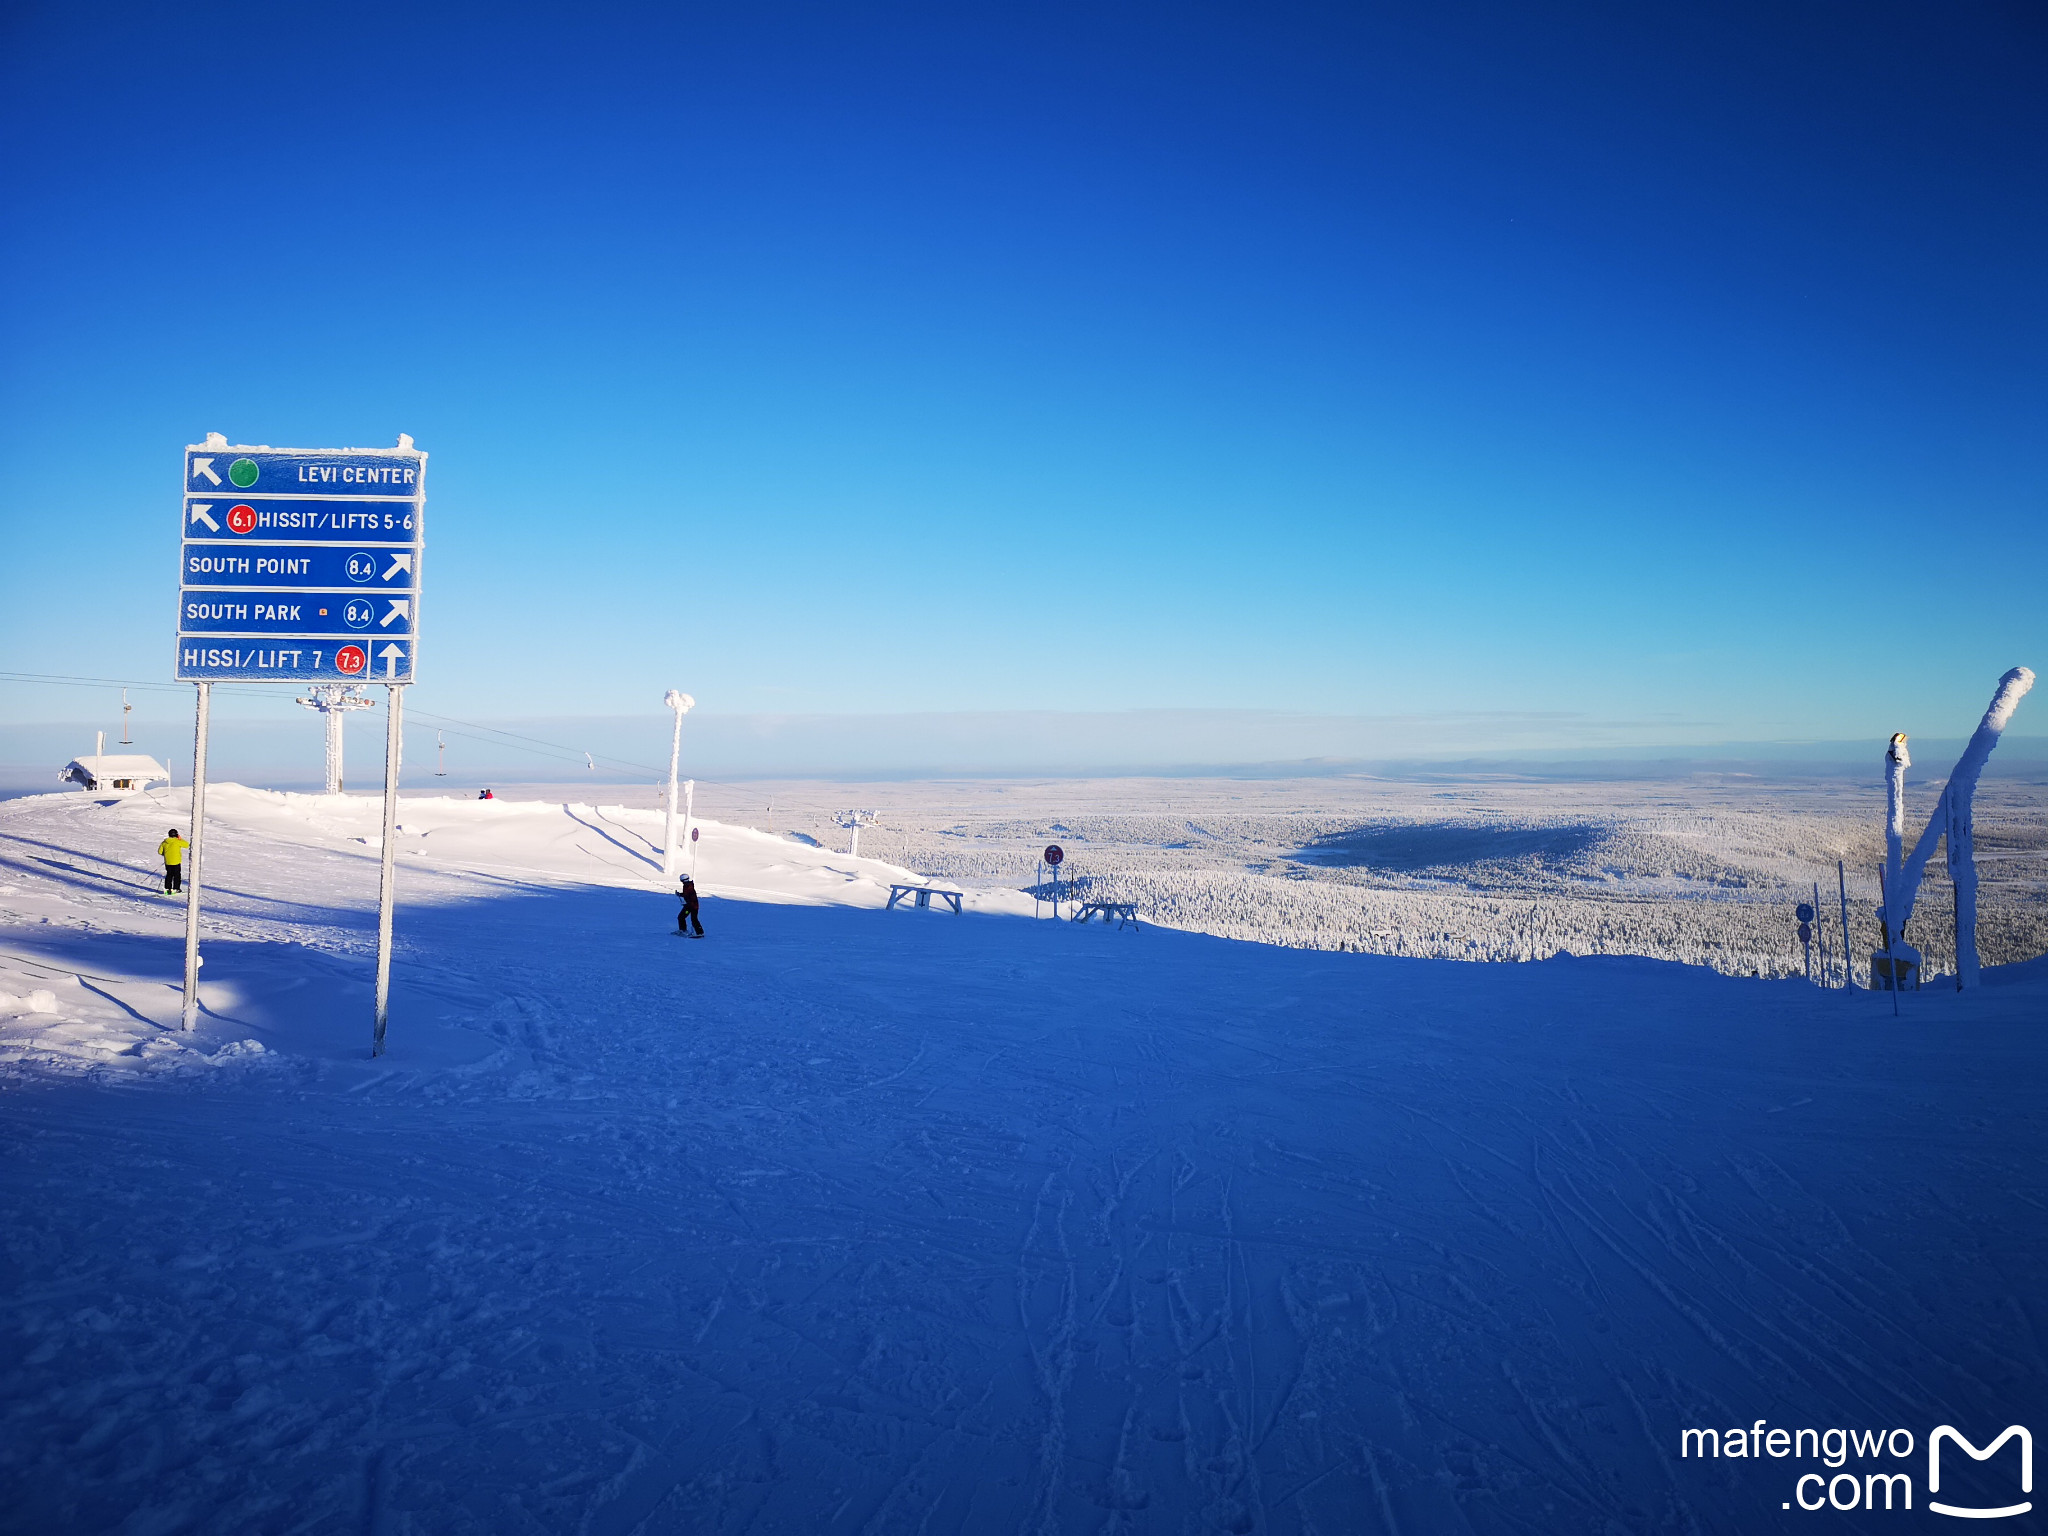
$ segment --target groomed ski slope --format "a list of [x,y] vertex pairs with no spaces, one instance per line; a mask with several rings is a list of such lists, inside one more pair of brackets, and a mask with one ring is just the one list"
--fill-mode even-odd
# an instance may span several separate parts
[[[2048,975],[2017,966],[1972,995],[1846,996],[1631,959],[1492,966],[1286,950],[1183,934],[1031,922],[1028,897],[983,897],[967,915],[877,910],[896,871],[738,828],[706,824],[698,858],[709,939],[676,940],[647,812],[407,800],[390,1054],[368,1059],[377,803],[214,789],[202,1029],[175,1035],[182,908],[156,895],[151,850],[183,805],[54,795],[0,805],[0,988],[17,1000],[0,1020],[0,1172],[6,1239],[0,1359],[0,1524],[31,1532],[1599,1532],[1894,1528],[1885,1516],[1781,1511],[1810,1462],[1679,1459],[1683,1427],[1962,1428],[1981,1443],[2010,1422],[2047,1430],[2040,1279],[2048,1270],[2041,1049]],[[1912,1473],[1923,1525],[1925,1458],[1847,1467]]]

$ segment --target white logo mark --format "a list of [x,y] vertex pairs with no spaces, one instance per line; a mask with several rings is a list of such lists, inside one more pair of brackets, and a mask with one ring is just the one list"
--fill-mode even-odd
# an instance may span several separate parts
[[[2020,1490],[2030,1495],[2032,1480],[2032,1442],[2029,1430],[2021,1425],[2011,1425],[1985,1449],[1980,1450],[1950,1425],[1940,1425],[1931,1433],[1928,1443],[1929,1465],[1928,1487],[1930,1494],[1940,1490],[1940,1446],[1945,1437],[1976,1461],[1987,1460],[2015,1436],[2019,1438],[2021,1458]],[[2032,1509],[2031,1501],[1995,1508],[1953,1506],[1930,1500],[1929,1509],[1946,1515],[1976,1519],[1999,1518],[2027,1513]]]

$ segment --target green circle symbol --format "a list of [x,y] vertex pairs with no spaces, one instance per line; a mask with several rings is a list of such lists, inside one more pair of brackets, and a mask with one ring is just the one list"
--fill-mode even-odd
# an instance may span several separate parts
[[258,464],[247,457],[238,459],[230,466],[229,477],[232,484],[239,488],[246,488],[254,484],[258,477]]

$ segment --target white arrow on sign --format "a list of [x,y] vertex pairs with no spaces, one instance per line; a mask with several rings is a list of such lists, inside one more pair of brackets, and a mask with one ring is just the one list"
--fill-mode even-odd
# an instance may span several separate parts
[[396,666],[405,656],[404,648],[396,643],[389,643],[377,653],[386,662],[387,678],[395,677]]
[[190,508],[190,523],[202,523],[212,531],[218,533],[220,529],[218,524],[209,515],[211,504],[193,504]]
[[192,477],[197,478],[202,474],[216,487],[222,483],[219,476],[212,468],[213,461],[212,457],[198,457],[193,460]]
[[402,618],[410,620],[410,599],[392,599],[389,611],[381,622],[379,627],[387,627],[395,620]]
[[387,582],[402,572],[410,575],[412,558],[410,553],[391,555],[392,565],[385,571],[380,579]]

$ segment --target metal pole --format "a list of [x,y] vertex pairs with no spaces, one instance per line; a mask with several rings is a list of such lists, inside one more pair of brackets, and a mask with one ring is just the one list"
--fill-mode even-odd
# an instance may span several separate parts
[[689,870],[693,879],[695,870],[694,779],[684,782],[683,791],[684,801],[683,836],[688,849]]
[[[1885,756],[1887,797],[1885,872],[1887,890],[1900,892],[1903,855],[1905,771],[1911,764],[1905,733],[1894,733]],[[1893,926],[1892,915],[1887,908],[1887,929]]]
[[1898,993],[1900,985],[1888,891],[1884,870],[1881,866],[1879,871],[1881,902],[1884,912],[1884,930],[1889,977],[1889,986],[1891,991],[1895,1017],[1899,1015]]
[[1818,884],[1816,880],[1813,885],[1815,919],[1813,925],[1820,953],[1819,979],[1817,984],[1825,990],[1829,984],[1828,978],[1829,974],[1825,935],[1825,922],[1820,916],[1821,897]]
[[387,685],[388,696],[385,789],[379,902],[373,1057],[384,1054],[388,1019],[389,988],[395,885],[395,850],[399,774],[402,744],[403,685]]
[[677,858],[677,811],[680,735],[682,716],[681,709],[675,709],[670,770],[668,784],[668,799],[664,846],[663,869],[665,882],[675,879]]
[[[1964,970],[1965,934],[1962,908],[1963,859],[1968,853],[1969,835],[1958,816],[1956,788],[1952,780],[1943,793],[1946,816],[1945,851],[1952,895],[1952,916],[1955,938],[1955,985],[1957,992],[1964,989]],[[1974,932],[1969,937],[1974,952]],[[1974,899],[1971,913],[1974,919]]]
[[326,793],[337,794],[343,791],[343,760],[342,711],[331,708],[325,711],[326,741]]
[[1846,893],[1845,861],[1838,860],[1838,887],[1843,945],[1844,990],[1853,990],[1853,970]]
[[197,986],[199,965],[198,930],[200,909],[201,857],[204,844],[203,826],[210,702],[210,682],[196,683],[197,692],[189,857],[185,861],[185,891],[187,902],[183,1009],[180,1028],[188,1032],[196,1029],[199,1004]]
[[1974,857],[1974,835],[1973,786],[1967,785],[1950,789],[1950,812],[1948,832],[1957,929],[1957,973],[1958,989],[1980,985],[1981,963],[1977,940],[1977,926],[1979,886]]
[[1962,926],[1960,892],[1960,886],[1952,880],[1952,907],[1953,919],[1957,935],[1956,948],[1956,966],[1955,989],[1959,992],[1964,990],[1962,948]]

